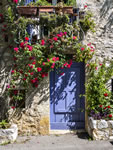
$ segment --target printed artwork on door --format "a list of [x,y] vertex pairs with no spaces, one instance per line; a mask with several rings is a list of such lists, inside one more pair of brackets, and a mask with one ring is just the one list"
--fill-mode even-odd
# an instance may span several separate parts
[[54,70],[54,71],[50,73],[50,129],[57,130],[67,130],[84,129],[85,123],[85,111],[84,113],[85,105],[84,98],[79,96],[81,95],[79,94],[84,94],[85,73],[84,68],[84,63],[73,63],[71,67],[72,68],[66,69],[68,68],[61,69],[62,72],[64,72],[64,74],[58,73],[60,70]]

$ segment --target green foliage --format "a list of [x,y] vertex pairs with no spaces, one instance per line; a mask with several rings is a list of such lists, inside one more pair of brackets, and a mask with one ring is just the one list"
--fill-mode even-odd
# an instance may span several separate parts
[[5,129],[9,127],[9,123],[7,122],[5,121],[7,120],[2,120],[0,123],[0,128],[1,128]]
[[41,14],[39,24],[42,26],[40,27],[46,26],[50,32],[51,31],[54,29],[54,28],[65,25],[66,24],[69,22],[69,16],[67,14],[61,15],[52,14],[44,13],[46,14]]
[[86,94],[85,94],[87,101],[87,109],[89,113],[93,110],[96,112],[99,112],[99,105],[107,106],[110,105],[110,107],[113,103],[113,100],[111,96],[111,92],[107,86],[108,79],[109,81],[113,75],[113,61],[110,61],[110,62],[109,66],[105,64],[107,63],[105,59],[103,63],[98,65],[95,63],[88,64],[87,68],[89,72],[88,73],[88,80],[86,84]]
[[67,6],[76,6],[76,0],[67,0],[66,5]]
[[29,3],[27,6],[50,6],[52,4],[50,3],[46,0],[37,0],[39,1]]
[[85,19],[81,19],[80,22],[81,27],[86,34],[88,30],[92,30],[90,31],[95,32],[94,27],[95,29],[95,24],[93,18],[92,20],[92,16],[93,16],[91,12],[87,12],[84,18]]

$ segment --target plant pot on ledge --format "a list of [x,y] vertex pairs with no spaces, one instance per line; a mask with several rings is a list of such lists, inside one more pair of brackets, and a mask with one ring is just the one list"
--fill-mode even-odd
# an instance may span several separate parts
[[39,14],[42,13],[54,13],[55,12],[54,9],[55,9],[54,6],[39,6],[38,8]]
[[35,16],[37,13],[37,7],[32,6],[34,7],[26,6],[19,6],[18,5],[17,10],[20,15],[22,15]]
[[0,129],[0,144],[4,144],[3,145],[7,143],[12,143],[17,139],[18,133],[18,128],[16,124],[13,124],[9,127],[11,128],[4,129]]
[[58,14],[62,12],[64,14],[73,14],[73,7],[71,6],[67,6],[69,7],[55,7],[55,12]]

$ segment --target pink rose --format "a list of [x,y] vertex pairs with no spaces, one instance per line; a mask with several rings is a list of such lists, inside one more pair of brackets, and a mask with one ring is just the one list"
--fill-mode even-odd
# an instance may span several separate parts
[[37,70],[39,72],[43,71],[42,70],[42,68],[38,67]]
[[57,37],[54,37],[53,40],[56,41],[58,40]]
[[14,51],[18,52],[19,48],[15,47],[17,48],[14,48]]

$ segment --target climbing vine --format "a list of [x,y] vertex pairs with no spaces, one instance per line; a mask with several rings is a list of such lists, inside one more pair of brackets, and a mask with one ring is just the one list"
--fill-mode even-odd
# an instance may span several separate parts
[[[56,15],[58,14],[42,14],[40,15],[40,19],[36,19],[18,15],[17,10],[18,1],[16,0],[12,1],[10,0],[6,1],[8,2],[7,10],[5,13],[5,21],[7,22],[7,26],[4,31],[9,33],[12,37],[12,39],[9,46],[11,53],[13,57],[13,64],[11,72],[11,79],[8,85],[7,86],[7,90],[6,92],[11,99],[12,101],[21,100],[24,98],[23,93],[19,90],[17,89],[23,88],[27,90],[31,87],[34,88],[38,87],[42,80],[47,77],[49,72],[54,70],[56,67],[56,69],[60,68],[60,71],[57,71],[58,74],[62,76],[63,74],[63,69],[65,68],[69,69],[74,61],[79,62],[85,62],[85,63],[93,57],[94,53],[94,48],[92,48],[91,44],[90,46],[86,45],[83,45],[80,41],[79,33],[81,32],[80,28],[81,30],[80,24],[73,20],[70,15],[66,14],[66,15],[62,14]],[[30,34],[27,29],[29,25],[33,25],[35,27],[39,26],[43,27],[47,26],[46,27],[48,30],[48,34],[47,36],[43,36],[34,43],[31,43]],[[71,51],[73,54],[73,58],[72,58],[66,53],[70,53]],[[84,32],[86,30],[84,28],[92,29],[87,27],[88,24],[83,28]],[[85,19],[82,23],[82,27],[85,22]],[[12,102],[13,106],[13,108],[16,107],[16,103],[15,106]],[[71,18],[72,20],[70,21]],[[92,25],[91,23],[90,26]]]

